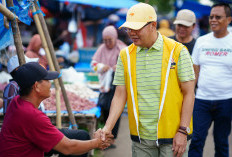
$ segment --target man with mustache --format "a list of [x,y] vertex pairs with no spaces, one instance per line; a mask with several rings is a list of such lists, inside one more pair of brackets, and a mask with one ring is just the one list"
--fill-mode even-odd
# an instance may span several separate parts
[[193,114],[193,135],[190,147],[189,154],[190,157],[201,157],[203,153],[203,150],[208,131],[213,121],[214,123],[214,127],[213,132],[215,147],[215,157],[229,157],[229,149],[228,138],[231,131],[232,102],[232,82],[231,84],[232,76],[232,34],[226,29],[231,22],[231,9],[229,5],[224,3],[220,3],[212,6],[211,12],[209,18],[209,22],[212,32],[203,36],[198,38],[196,42],[194,47],[192,56],[196,77],[197,88]]

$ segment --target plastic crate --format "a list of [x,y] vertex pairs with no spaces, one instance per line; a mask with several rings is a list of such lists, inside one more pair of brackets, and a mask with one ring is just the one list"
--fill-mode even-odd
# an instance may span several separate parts
[[74,67],[76,71],[81,72],[91,72],[92,70],[89,62],[79,62],[75,64]]
[[97,49],[98,48],[81,48],[77,51],[79,51],[79,62],[74,65],[74,69],[75,67],[76,71],[81,72],[91,72],[92,70],[90,64],[92,60],[92,58]]
[[79,62],[85,62],[90,63],[95,52],[96,52],[97,48],[81,48],[77,51],[79,51]]

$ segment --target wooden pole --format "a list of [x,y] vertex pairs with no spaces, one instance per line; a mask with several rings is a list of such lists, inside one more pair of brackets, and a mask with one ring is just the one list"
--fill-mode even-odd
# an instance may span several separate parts
[[[50,50],[50,54],[52,59],[55,66],[56,71],[60,72],[60,68],[57,61],[55,54],[54,48],[50,37],[49,32],[47,28],[47,26],[43,16],[42,13],[39,13],[39,18],[42,25],[43,30],[45,35],[49,50]],[[68,112],[70,122],[72,123],[72,127],[73,129],[77,129],[77,127],[75,119],[70,106],[68,98],[66,92],[63,82],[62,77],[60,77],[59,80],[59,82],[63,96],[65,102],[66,108]],[[40,10],[40,9],[37,3],[37,0],[35,0],[34,3],[37,11]]]
[[[14,42],[16,49],[18,57],[19,64],[21,65],[25,64],[24,50],[23,47],[21,38],[19,29],[17,20],[14,17],[11,21],[11,25],[14,39]],[[13,0],[7,0],[7,6],[10,7],[14,7]],[[12,13],[15,14],[15,12]]]
[[[39,20],[38,14],[36,14],[36,11],[34,4],[32,7],[32,13],[35,13],[33,16],[34,18],[35,23],[41,39],[43,47],[46,53],[46,55],[50,69],[52,70],[50,71],[55,71],[55,70],[50,54],[48,47],[43,30],[41,24]],[[61,107],[60,98],[60,94],[59,90],[60,90],[58,81],[56,78],[54,81],[56,96],[56,101],[57,117],[58,117],[56,123],[57,127],[60,128],[61,128],[61,116],[60,111],[61,113],[60,105]]]
[[[6,16],[2,17],[4,18],[4,24],[5,28],[9,29],[9,22]],[[5,0],[2,0],[2,4],[6,9],[6,4]],[[10,13],[11,13],[11,12],[10,11]]]
[[0,2],[0,11],[6,18],[7,16],[7,19],[11,20],[18,19],[18,17],[7,8],[2,4]]

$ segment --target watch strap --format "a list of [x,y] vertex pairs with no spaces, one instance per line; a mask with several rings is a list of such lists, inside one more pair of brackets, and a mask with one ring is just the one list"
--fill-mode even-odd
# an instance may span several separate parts
[[184,131],[187,135],[188,134],[187,127],[181,126],[180,125],[179,130],[180,130]]
[[188,134],[185,132],[178,130],[178,132],[183,134],[187,136]]

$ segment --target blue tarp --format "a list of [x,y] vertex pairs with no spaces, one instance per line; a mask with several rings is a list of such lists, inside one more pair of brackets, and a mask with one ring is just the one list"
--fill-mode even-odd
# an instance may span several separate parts
[[[13,44],[14,41],[13,40],[12,30],[11,27],[8,29],[4,27],[4,23],[3,14],[0,13],[0,50],[4,49],[8,46]],[[30,25],[31,21],[31,19],[28,14],[29,6],[31,4],[27,3],[23,3],[20,5],[17,0],[13,0],[14,4],[14,7],[8,8],[8,9],[12,11],[14,10],[15,14],[18,16],[20,21],[28,25]],[[1,4],[3,2],[0,0]]]
[[28,12],[29,14],[29,8],[31,4],[32,3],[28,3],[30,2],[24,0],[24,1],[19,4],[18,1],[19,0],[13,0],[14,6],[12,9],[10,8],[11,11],[13,9],[18,17],[19,17],[19,20],[24,23],[28,25],[30,25],[32,20],[29,15]]
[[3,16],[4,15],[0,14],[0,50],[4,49],[8,46],[13,44],[14,43],[13,38],[11,26],[10,29],[6,29],[4,26],[4,23]]
[[106,8],[129,8],[134,5],[138,3],[137,1],[133,0],[59,0],[57,1],[64,2],[76,3],[80,4],[96,6]]
[[[95,115],[98,119],[101,115],[101,108],[99,107],[95,107],[88,110],[78,111],[73,111],[72,110],[73,114],[79,113],[86,114],[95,114]],[[56,113],[56,111],[50,111],[46,110],[46,111],[43,112],[45,113]],[[65,111],[61,111],[62,115],[64,113],[68,113],[66,110]],[[1,113],[1,109],[0,111]]]
[[178,6],[177,3],[175,5],[177,9],[176,8],[176,12],[177,12],[182,9],[187,9],[192,10],[195,14],[197,18],[201,18],[203,16],[209,16],[210,14],[211,7],[209,6],[203,5],[198,2],[194,1],[189,1],[185,0],[181,6]]

